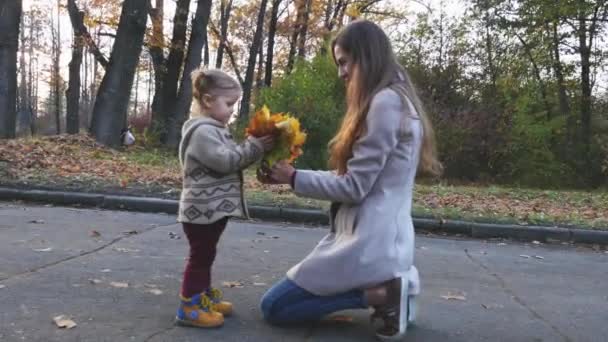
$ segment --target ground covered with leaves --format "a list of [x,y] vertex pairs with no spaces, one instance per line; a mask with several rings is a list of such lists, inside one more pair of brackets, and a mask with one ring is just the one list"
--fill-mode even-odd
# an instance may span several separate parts
[[[85,135],[70,136],[63,135],[33,139],[0,140],[0,185],[16,187],[127,194],[168,198],[178,198],[181,184],[180,170],[176,155],[170,151],[139,146],[118,151],[101,146]],[[608,229],[608,191],[563,191],[539,190],[491,186],[455,186],[437,184],[433,185],[418,185],[415,190],[414,215],[438,218],[525,224],[550,224],[599,229]],[[255,180],[253,168],[245,173],[246,196],[251,204],[261,204],[313,208],[327,208],[327,202],[296,198],[286,186],[269,186],[260,184]]]

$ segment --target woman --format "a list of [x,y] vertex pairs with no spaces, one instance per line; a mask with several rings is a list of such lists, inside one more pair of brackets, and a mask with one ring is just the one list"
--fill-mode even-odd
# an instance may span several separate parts
[[385,325],[377,331],[377,336],[384,340],[398,339],[405,334],[407,323],[414,321],[414,298],[419,292],[419,279],[417,269],[413,266],[414,246],[414,234],[411,216],[412,194],[417,168],[438,175],[442,167],[436,158],[432,128],[407,73],[397,61],[389,40],[380,27],[370,21],[355,21],[343,29],[332,43],[332,52],[341,77],[347,84],[347,111],[339,131],[330,144],[330,166],[333,171],[296,170],[285,162],[278,163],[271,169],[259,170],[258,177],[263,183],[290,184],[297,195],[331,201],[331,231],[306,258],[287,272],[287,277],[272,287],[263,297],[261,306],[265,319],[274,324],[287,323],[304,320],[316,320],[331,312],[373,306],[376,310],[371,318],[381,318]]

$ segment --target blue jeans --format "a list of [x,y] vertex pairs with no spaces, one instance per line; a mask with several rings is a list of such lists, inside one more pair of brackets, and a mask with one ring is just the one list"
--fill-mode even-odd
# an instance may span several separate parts
[[317,296],[301,288],[289,279],[284,278],[267,291],[264,295],[261,301],[261,309],[265,320],[272,324],[282,324],[306,321],[317,321],[329,314],[338,311],[350,309],[365,309],[369,306],[365,302],[363,290],[352,290],[348,292],[329,296]]

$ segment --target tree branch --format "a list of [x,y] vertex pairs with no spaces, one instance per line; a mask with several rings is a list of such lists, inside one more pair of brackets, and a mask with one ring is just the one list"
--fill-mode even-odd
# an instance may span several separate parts
[[92,37],[84,24],[78,22],[77,18],[80,12],[74,0],[68,0],[68,12],[73,25],[74,30],[77,34],[77,35],[82,37],[85,43],[89,48],[90,52],[94,55],[95,59],[101,64],[104,69],[109,65],[109,63],[105,56],[102,54],[98,47],[95,43]]
[[[244,80],[242,77],[235,59],[231,45],[226,36],[226,40],[222,43],[226,52],[228,55],[236,75],[238,80],[242,86],[243,83],[244,85]],[[221,41],[221,35],[217,28],[210,22],[209,21],[209,26],[214,35]]]

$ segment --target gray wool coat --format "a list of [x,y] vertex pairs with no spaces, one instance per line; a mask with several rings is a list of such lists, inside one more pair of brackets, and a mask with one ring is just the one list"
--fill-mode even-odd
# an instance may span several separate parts
[[354,143],[353,156],[348,162],[346,174],[341,175],[328,171],[297,170],[294,185],[294,192],[300,196],[333,202],[331,213],[331,230],[305,258],[287,272],[287,277],[299,286],[316,295],[332,295],[355,289],[367,288],[397,277],[405,277],[409,280],[410,294],[417,294],[420,288],[418,272],[414,265],[414,233],[411,214],[413,188],[418,165],[423,133],[422,125],[414,107],[408,99],[390,87],[382,90],[373,97],[366,119],[367,132]]

